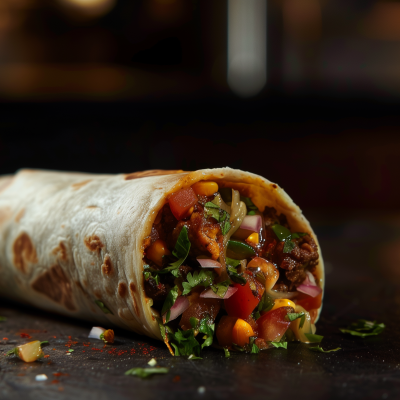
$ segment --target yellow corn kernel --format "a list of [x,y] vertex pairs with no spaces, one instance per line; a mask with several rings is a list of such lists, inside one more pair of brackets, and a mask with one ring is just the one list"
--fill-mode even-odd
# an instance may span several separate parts
[[162,257],[165,255],[169,255],[171,254],[167,247],[166,243],[162,240],[159,239],[154,242],[147,250],[146,248],[146,257],[150,260],[152,261],[156,264],[161,267],[163,263],[163,261]]
[[291,300],[287,299],[275,299],[273,308],[270,311],[274,310],[281,307],[292,307],[294,310],[296,306]]
[[257,233],[252,233],[246,240],[246,242],[253,243],[251,244],[258,245],[259,243],[259,234]]
[[200,181],[191,186],[193,187],[192,188],[197,195],[211,196],[212,195],[217,192],[218,192],[218,185],[216,182],[208,181]]

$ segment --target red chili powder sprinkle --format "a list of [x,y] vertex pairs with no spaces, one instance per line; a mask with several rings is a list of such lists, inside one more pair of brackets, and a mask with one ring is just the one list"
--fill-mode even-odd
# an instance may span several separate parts
[[58,337],[54,336],[52,337],[55,339]]
[[44,358],[49,358],[51,356],[49,355],[45,355]]
[[85,350],[82,350],[82,352],[85,352]]
[[125,353],[127,353],[127,350],[122,350],[118,351],[117,355],[120,356],[124,354]]
[[30,339],[32,337],[27,333],[20,333],[21,338],[26,338]]
[[136,352],[136,350],[132,348],[130,351],[130,355],[134,355]]
[[107,352],[110,354],[115,354],[116,350],[116,348],[110,348],[112,349]]
[[56,379],[55,378],[52,382],[51,380],[51,384],[58,384],[60,381]]
[[3,340],[8,340],[8,338],[6,337],[4,337]]
[[65,346],[70,348],[71,346],[77,344],[78,342],[79,341],[75,341],[69,340],[65,345]]
[[72,337],[70,336],[67,337],[69,338],[67,339],[72,340]]
[[21,373],[17,374],[17,376],[25,376],[25,374],[24,373]]
[[53,373],[53,376],[57,377],[64,376],[69,376],[69,374],[67,373],[56,372],[58,373]]
[[179,377],[181,376],[177,375],[173,378],[173,381],[174,383],[179,382],[181,378]]
[[58,387],[59,392],[60,391],[64,391],[64,388],[60,386],[61,387]]
[[88,347],[90,346],[90,342],[84,343],[86,342],[83,342],[83,346]]
[[56,349],[55,348],[51,349],[55,351]]
[[93,348],[90,350],[96,351],[100,351],[100,349],[98,348]]

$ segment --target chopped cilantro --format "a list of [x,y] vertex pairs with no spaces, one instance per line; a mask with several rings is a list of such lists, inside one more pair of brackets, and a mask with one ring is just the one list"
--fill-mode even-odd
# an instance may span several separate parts
[[18,356],[19,352],[19,351],[18,347],[16,347],[10,350],[6,353],[7,356],[14,355]]
[[202,359],[202,357],[194,356],[196,355],[192,354],[187,358],[190,360]]
[[158,274],[159,272],[159,271],[152,268],[148,265],[147,264],[143,266],[144,272],[143,272],[145,279],[145,280],[154,279],[157,286],[160,282],[160,279]]
[[256,212],[252,210],[250,211],[249,212],[248,210],[247,215],[256,215]]
[[223,236],[224,235],[226,235],[229,231],[231,228],[230,219],[230,215],[226,212],[222,210],[221,214],[220,223]]
[[193,274],[189,272],[187,275],[187,282],[183,282],[182,285],[184,289],[183,293],[181,294],[185,295],[189,294],[192,288],[201,285],[205,287],[209,287],[212,284],[213,280],[213,272],[211,271],[201,270],[199,271],[195,271]]
[[200,321],[199,329],[199,332],[204,334],[203,338],[205,341],[201,346],[202,350],[204,347],[211,346],[213,342],[213,337],[215,329],[215,324],[209,322],[213,322],[211,321],[209,316],[207,316]]
[[188,237],[188,231],[186,226],[183,226],[179,235],[174,249],[172,255],[179,259],[175,262],[170,264],[171,265],[163,270],[165,271],[170,271],[178,269],[186,259],[189,253],[191,245],[190,241]]
[[220,206],[212,202],[207,202],[205,205],[205,207],[217,209],[221,208],[220,207]]
[[161,313],[163,316],[166,312],[166,316],[165,321],[167,323],[169,321],[170,315],[170,310],[171,308],[174,304],[178,296],[178,286],[174,286],[170,291],[167,296],[164,302]]
[[257,345],[253,343],[251,347],[251,349],[250,353],[253,354],[257,354],[261,351],[260,350]]
[[290,230],[283,226],[279,224],[275,224],[271,226],[271,228],[280,241],[284,241],[287,237],[291,235],[291,234]]
[[223,210],[216,204],[212,202],[207,202],[205,205],[205,216],[208,217],[212,217],[218,221],[220,223],[222,234],[225,235],[227,234],[231,227],[230,220],[230,214]]
[[232,281],[239,284],[243,286],[247,283],[247,281],[243,274],[244,273],[238,274],[236,269],[235,268],[228,265],[227,266],[227,271],[229,276]]
[[272,345],[277,348],[282,348],[287,349],[287,342],[271,342],[271,346]]
[[71,353],[75,350],[73,349],[68,349],[68,352]]
[[377,335],[381,333],[385,328],[385,323],[378,323],[375,321],[371,321],[360,319],[350,325],[347,329],[343,328],[339,328],[342,333],[346,333],[363,338],[370,336]]
[[293,321],[301,317],[299,325],[300,330],[303,326],[305,321],[305,313],[303,312],[299,313],[288,313],[285,318],[286,319],[289,321]]
[[290,253],[295,247],[295,243],[291,241],[306,235],[308,234],[306,233],[291,233],[290,230],[283,226],[279,224],[275,224],[271,226],[271,228],[280,241],[285,241],[285,244],[283,249],[283,253]]
[[125,375],[130,375],[137,376],[142,378],[146,378],[151,376],[155,374],[165,374],[169,372],[168,368],[157,367],[154,367],[150,368],[133,368],[125,372]]
[[318,343],[322,341],[323,337],[323,336],[313,334],[309,334],[305,333],[306,338],[312,343]]
[[194,335],[194,329],[190,329],[183,331],[179,330],[175,333],[168,333],[168,337],[171,344],[175,350],[175,356],[188,356],[193,355],[199,358],[200,354],[200,344],[196,339]]
[[274,300],[269,296],[268,295],[266,291],[265,291],[258,305],[256,310],[253,312],[253,316],[256,321],[259,317],[260,319],[261,314],[271,310],[274,305]]
[[227,358],[230,357],[230,353],[228,349],[226,348],[224,348],[225,357]]
[[7,320],[7,318],[2,316],[0,316],[0,322],[3,322]]
[[252,336],[250,337],[249,338],[249,343],[248,343],[244,346],[243,347],[238,345],[234,343],[232,343],[232,347],[236,350],[241,352],[245,352],[253,354],[258,354],[260,351],[259,347],[255,344],[255,341],[256,337]]
[[333,352],[340,350],[341,350],[341,348],[337,348],[329,350],[323,350],[323,348],[318,345],[318,346],[313,347],[309,347],[309,350],[313,351],[318,352],[326,353]]
[[110,311],[106,305],[101,301],[100,300],[96,300],[95,302],[98,306],[103,312],[103,313],[107,314],[111,314],[113,315],[112,311]]

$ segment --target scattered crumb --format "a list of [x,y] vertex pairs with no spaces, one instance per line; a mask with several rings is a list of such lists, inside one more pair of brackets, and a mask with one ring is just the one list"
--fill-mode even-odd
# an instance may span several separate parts
[[43,374],[38,374],[40,375],[36,375],[35,380],[38,381],[44,381],[48,379],[47,375]]

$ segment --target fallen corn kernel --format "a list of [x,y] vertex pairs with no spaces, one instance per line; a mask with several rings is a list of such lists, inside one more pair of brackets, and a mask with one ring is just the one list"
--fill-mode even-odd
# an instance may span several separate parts
[[273,308],[270,311],[274,310],[281,307],[292,307],[294,310],[296,306],[291,300],[287,299],[275,299]]
[[161,239],[157,240],[151,245],[146,250],[146,257],[152,261],[156,264],[161,267],[163,263],[163,258],[161,258],[165,255],[169,255],[170,253],[165,242]]
[[260,244],[259,243],[259,234],[257,233],[252,233],[246,240],[246,242],[256,245]]
[[191,186],[193,187],[192,188],[197,195],[211,196],[212,195],[217,192],[218,192],[218,185],[216,182],[208,181],[200,181]]
[[242,347],[249,343],[249,338],[254,335],[254,333],[252,327],[247,322],[242,319],[239,318],[236,322],[232,330],[232,342]]

